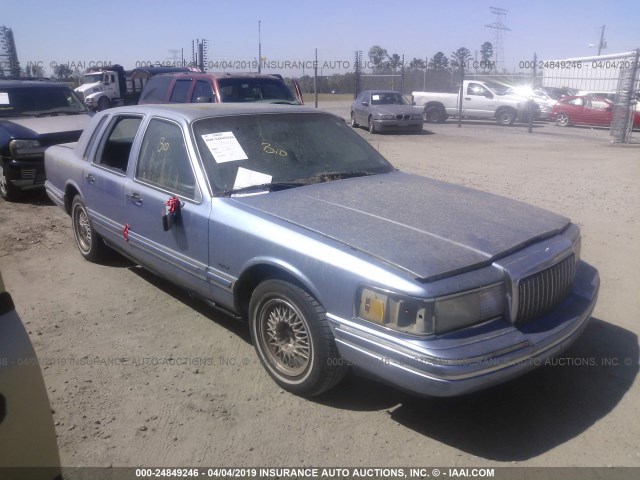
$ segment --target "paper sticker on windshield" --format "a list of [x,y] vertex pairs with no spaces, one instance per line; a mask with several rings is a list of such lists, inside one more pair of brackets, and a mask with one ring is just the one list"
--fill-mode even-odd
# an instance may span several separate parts
[[272,182],[272,177],[273,176],[254,171],[241,167],[239,167],[237,173],[235,181],[233,188],[234,190],[255,185],[259,185]]
[[380,95],[376,94],[372,95],[372,100],[374,101],[378,101],[380,99]]
[[202,137],[214,158],[217,163],[223,163],[233,161],[244,160],[249,159],[237,140],[233,132],[220,132],[218,133],[203,134]]
[[0,92],[0,105],[10,105],[8,92]]

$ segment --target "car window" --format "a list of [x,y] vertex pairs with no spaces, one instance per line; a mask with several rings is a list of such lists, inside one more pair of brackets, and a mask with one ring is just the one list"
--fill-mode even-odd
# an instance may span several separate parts
[[281,101],[289,103],[297,103],[291,92],[282,80],[275,78],[220,78],[218,82],[220,93],[220,101],[225,102],[234,102]]
[[28,115],[41,115],[65,113],[73,114],[76,113],[86,113],[86,108],[67,86],[58,87],[42,86],[21,86],[19,87],[5,87],[0,90],[0,116],[9,116],[21,114]]
[[591,104],[591,108],[599,110],[604,110],[606,109],[611,105],[605,101],[601,99],[592,99],[590,103]]
[[192,81],[191,79],[185,79],[183,80],[177,80],[174,86],[170,99],[170,103],[186,103],[188,100],[188,93],[191,87]]
[[100,119],[98,124],[93,131],[93,132],[83,155],[83,159],[87,159],[92,148],[97,139],[101,129],[107,118],[107,116]]
[[164,102],[171,82],[173,77],[169,76],[154,76],[148,80],[144,88],[140,99],[140,103],[159,103]]
[[583,106],[584,104],[584,99],[582,98],[577,98],[570,100],[568,103],[575,106]]
[[136,179],[157,187],[193,200],[195,196],[195,178],[186,148],[181,126],[161,119],[152,119],[145,133],[142,143],[135,175]]
[[469,83],[467,90],[467,95],[474,95],[483,96],[487,94],[488,90],[483,86],[479,84],[473,83]]
[[191,102],[193,103],[197,102],[199,97],[202,103],[203,99],[209,99],[204,103],[209,102],[214,102],[214,94],[212,86],[210,82],[201,80],[197,80],[192,96]]
[[126,173],[128,165],[131,148],[142,119],[141,117],[128,116],[124,115],[118,115],[113,117],[106,134],[102,137],[94,163],[122,173]]

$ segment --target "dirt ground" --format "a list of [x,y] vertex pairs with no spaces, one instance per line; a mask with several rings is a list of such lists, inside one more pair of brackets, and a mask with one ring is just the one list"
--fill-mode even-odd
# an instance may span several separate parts
[[[555,363],[502,386],[457,399],[418,399],[368,379],[349,376],[341,386],[311,401],[282,392],[259,365],[246,326],[219,313],[122,258],[101,266],[84,261],[75,248],[68,217],[41,194],[10,205],[0,200],[0,269],[39,355],[54,415],[63,466],[423,466],[640,466],[640,421],[637,416],[640,394],[638,381],[640,289],[640,148],[610,145],[607,130],[538,124],[531,135],[524,126],[500,127],[488,121],[458,126],[451,120],[441,125],[426,125],[423,135],[361,134],[400,169],[485,190],[548,208],[572,218],[583,230],[582,257],[600,270],[602,286],[592,322],[577,343]],[[320,105],[348,117],[346,101]]]

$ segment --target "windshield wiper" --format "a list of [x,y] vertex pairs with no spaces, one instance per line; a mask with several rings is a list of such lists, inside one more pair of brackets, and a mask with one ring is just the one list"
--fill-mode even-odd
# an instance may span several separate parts
[[37,113],[33,113],[34,116],[39,118],[41,117],[57,115],[61,114],[72,115],[76,115],[81,114],[86,112],[79,111],[59,110],[49,110],[51,111],[46,111]]
[[293,182],[272,182],[247,186],[228,190],[216,194],[216,196],[230,196],[236,194],[244,193],[256,190],[278,191],[281,190],[298,187],[307,184],[299,181]]
[[298,180],[296,180],[300,182],[311,183],[320,183],[350,178],[365,176],[375,175],[378,173],[369,171],[359,170],[355,170],[353,171],[347,171],[323,172],[307,178]]

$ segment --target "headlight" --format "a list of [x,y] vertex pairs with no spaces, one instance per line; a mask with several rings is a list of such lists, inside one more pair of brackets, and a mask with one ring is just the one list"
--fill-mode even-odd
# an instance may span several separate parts
[[356,310],[359,318],[401,332],[417,335],[425,335],[437,333],[443,333],[486,321],[503,315],[505,300],[504,285],[501,283],[470,291],[433,299],[418,299],[376,289],[364,287],[360,290]]
[[11,156],[14,158],[34,158],[41,157],[45,149],[38,140],[12,140],[9,145],[10,149]]
[[393,115],[380,115],[380,119],[385,120],[391,120],[395,119],[395,116]]

